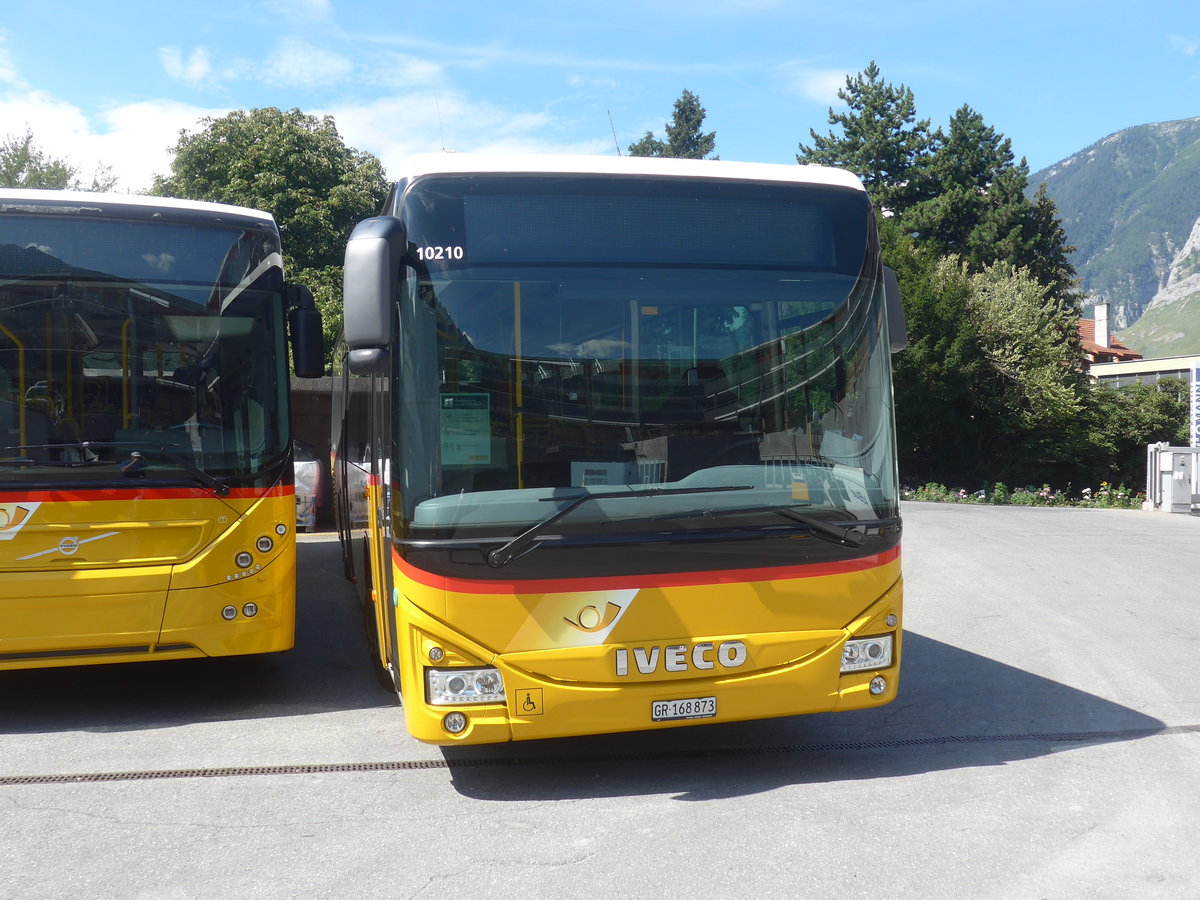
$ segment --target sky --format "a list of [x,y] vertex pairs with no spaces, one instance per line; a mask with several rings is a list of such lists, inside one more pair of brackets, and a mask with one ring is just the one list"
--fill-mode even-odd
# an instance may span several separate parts
[[660,137],[684,88],[699,96],[722,159],[793,164],[799,143],[830,132],[829,108],[843,109],[837,90],[874,60],[885,81],[912,89],[918,117],[945,128],[956,109],[969,104],[1037,172],[1124,127],[1200,116],[1200,5],[1194,0],[1039,0],[604,0],[443,0],[437,3],[384,0],[210,0],[174,3],[137,0],[0,0],[0,138],[23,136],[27,128],[46,155],[74,164],[85,181],[102,165],[118,178],[117,190],[142,191],[167,172],[179,131],[198,132],[203,118],[267,105],[333,117],[346,144],[379,156],[389,174],[399,175],[405,156],[429,150],[617,154],[650,130]]

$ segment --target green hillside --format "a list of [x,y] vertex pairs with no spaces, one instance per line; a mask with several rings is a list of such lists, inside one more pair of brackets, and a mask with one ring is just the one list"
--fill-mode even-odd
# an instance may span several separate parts
[[[1165,281],[1171,266],[1200,215],[1200,118],[1139,126],[1119,132],[1030,177],[1030,192],[1044,182],[1059,211],[1069,242],[1077,247],[1072,257],[1090,306],[1096,301],[1108,300],[1115,329],[1125,329],[1139,319]],[[1172,354],[1195,351],[1176,349],[1188,335],[1200,335],[1200,309],[1196,303],[1174,303],[1161,314],[1161,322],[1150,321],[1141,329],[1122,330],[1122,340],[1149,356],[1151,346],[1170,346]]]
[[1150,358],[1200,354],[1200,292],[1174,303],[1149,308],[1132,326],[1118,334],[1122,343]]

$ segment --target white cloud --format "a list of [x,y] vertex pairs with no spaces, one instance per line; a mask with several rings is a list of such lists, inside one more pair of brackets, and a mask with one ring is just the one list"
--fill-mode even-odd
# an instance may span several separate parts
[[23,134],[27,128],[33,133],[35,144],[52,156],[59,159],[67,155],[61,150],[68,147],[88,130],[86,119],[80,110],[72,104],[57,99],[41,91],[11,92],[0,98],[0,120],[6,133]]
[[26,86],[19,74],[6,46],[8,33],[0,29],[0,84],[5,84],[20,88]]
[[440,151],[518,153],[570,153],[593,154],[608,153],[611,148],[611,135],[599,128],[595,138],[581,141],[556,141],[551,135],[555,122],[548,113],[524,113],[489,105],[470,102],[458,94],[449,93],[439,96],[421,92],[408,95],[398,95],[363,104],[338,107],[318,111],[334,115],[340,133],[348,145],[371,153],[379,157],[390,176],[398,174],[406,158],[417,153]]
[[77,168],[81,180],[86,182],[104,165],[118,178],[117,190],[138,191],[150,188],[155,174],[169,174],[171,160],[169,149],[175,146],[181,129],[197,130],[200,117],[226,115],[226,109],[207,109],[171,101],[149,101],[110,108],[91,119],[75,105],[40,91],[10,92],[0,96],[0,119],[6,132],[21,133],[27,128],[32,132],[35,144],[50,157],[63,160]]
[[277,15],[286,20],[297,18],[325,20],[332,18],[333,11],[330,0],[264,0],[262,5],[267,11]]
[[194,86],[205,80],[211,74],[212,68],[208,52],[204,47],[196,47],[187,59],[183,58],[181,51],[176,47],[164,47],[159,49],[158,54],[164,70],[170,78]]
[[683,75],[707,73],[727,73],[756,69],[757,63],[720,63],[704,60],[681,62],[656,58],[649,59],[625,57],[588,56],[551,44],[528,46],[514,46],[499,42],[476,44],[454,41],[440,42],[398,33],[355,33],[349,37],[360,44],[399,47],[440,60],[446,69],[460,68],[476,70],[502,66],[559,69],[575,71],[592,70],[608,73],[677,73]]
[[841,103],[837,95],[838,91],[844,88],[848,71],[839,69],[816,69],[802,63],[790,63],[777,67],[777,73],[790,93],[796,94],[811,102],[827,106],[835,106]]
[[614,92],[620,89],[620,81],[610,76],[586,76],[579,74],[573,74],[568,77],[567,82],[570,87],[578,89],[588,88]]
[[[254,62],[244,59],[223,62],[218,69],[204,46],[185,51],[177,47],[161,47],[157,57],[166,73],[181,83],[197,84],[257,79],[292,88],[318,87],[334,83],[371,83],[386,94],[378,99],[339,104],[310,113],[333,115],[346,144],[378,155],[388,172],[398,172],[406,158],[416,153],[436,151],[609,154],[613,150],[608,121],[601,115],[588,136],[564,138],[565,126],[552,111],[553,103],[534,111],[478,102],[448,86],[443,60],[392,46],[359,68],[351,59],[299,38],[282,38],[266,60]],[[171,153],[181,130],[196,131],[202,118],[226,116],[230,108],[210,108],[162,99],[117,105],[95,112],[26,85],[7,55],[0,29],[0,132],[23,133],[27,126],[45,153],[75,166],[84,182],[105,165],[118,180],[116,190],[139,191],[152,187],[154,175],[170,173]],[[308,12],[329,11],[325,3],[309,3]]]
[[275,49],[264,63],[259,75],[275,86],[298,87],[317,87],[344,80],[353,72],[354,65],[351,59],[295,37],[286,37],[281,39]]
[[1168,39],[1172,49],[1181,52],[1188,57],[1195,56],[1200,45],[1200,41],[1193,37],[1187,37],[1179,35],[1170,35]]
[[[595,136],[580,140],[556,140],[557,120],[546,111],[525,112],[471,101],[459,93],[418,90],[365,103],[310,110],[314,115],[333,114],[346,145],[377,155],[389,173],[399,173],[407,156],[444,150],[463,152],[611,154],[612,140],[606,120],[597,125]],[[160,99],[111,107],[90,119],[76,106],[39,91],[0,95],[0,121],[15,134],[29,127],[36,142],[48,155],[77,167],[84,182],[103,165],[118,178],[117,190],[140,191],[151,187],[155,175],[170,173],[171,149],[176,145],[180,131],[197,132],[204,117],[219,118],[230,112],[228,108],[208,108]]]
[[171,150],[176,145],[181,130],[192,132],[199,130],[199,120],[206,117],[222,117],[230,111],[225,108],[207,108],[166,100],[152,100],[110,108],[97,116],[103,130],[90,129],[82,142],[81,156],[86,153],[86,162],[80,170],[88,174],[96,164],[108,165],[120,180],[119,189],[140,190],[151,187],[154,175],[170,173]]
[[394,53],[372,63],[366,76],[373,84],[381,85],[396,90],[439,84],[444,81],[444,69],[440,64],[431,60],[407,54]]

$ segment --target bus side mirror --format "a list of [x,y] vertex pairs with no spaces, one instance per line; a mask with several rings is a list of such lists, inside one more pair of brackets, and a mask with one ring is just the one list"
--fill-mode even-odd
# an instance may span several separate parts
[[344,264],[344,338],[352,360],[367,355],[374,357],[379,355],[356,353],[365,350],[387,350],[391,343],[392,309],[401,262],[407,251],[407,240],[404,226],[397,217],[381,216],[363,220],[355,227],[346,246]]
[[321,315],[315,304],[311,291],[305,285],[289,283],[285,285],[288,329],[294,370],[297,376],[305,378],[319,378],[324,373],[324,352]]
[[908,341],[905,315],[897,276],[893,270],[883,266],[885,302],[890,344],[890,351],[894,353],[906,349]]

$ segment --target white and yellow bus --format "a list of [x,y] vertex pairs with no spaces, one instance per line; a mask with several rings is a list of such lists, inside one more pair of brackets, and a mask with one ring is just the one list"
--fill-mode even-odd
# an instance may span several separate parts
[[297,375],[321,374],[320,317],[307,290],[284,283],[277,224],[264,212],[230,206],[155,198],[47,191],[2,190],[0,194],[0,669],[260,653],[292,647],[295,621],[295,520],[287,369],[289,328]]
[[895,276],[882,266],[872,206],[857,178],[835,169],[682,160],[441,155],[414,159],[379,216],[360,223],[346,247],[344,384],[334,405],[334,481],[347,573],[359,583],[377,675],[401,694],[408,730],[423,741],[479,743],[665,727],[880,706],[896,696],[903,598],[890,353],[905,343]]

